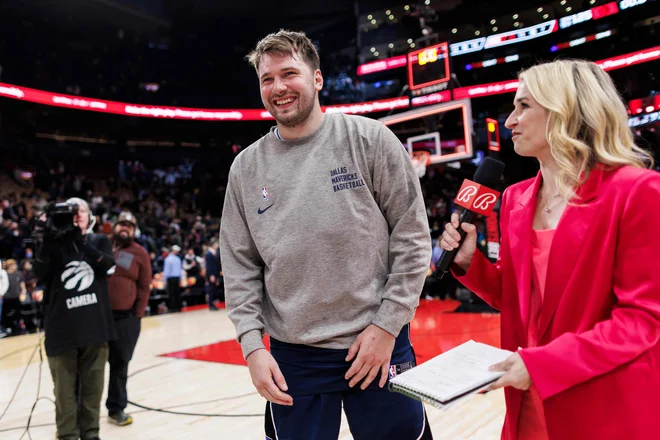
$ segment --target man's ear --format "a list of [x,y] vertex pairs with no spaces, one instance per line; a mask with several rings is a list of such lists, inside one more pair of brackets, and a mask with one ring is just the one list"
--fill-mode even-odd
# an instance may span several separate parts
[[318,91],[322,90],[324,84],[324,80],[321,72],[320,69],[316,69],[314,77],[315,89]]

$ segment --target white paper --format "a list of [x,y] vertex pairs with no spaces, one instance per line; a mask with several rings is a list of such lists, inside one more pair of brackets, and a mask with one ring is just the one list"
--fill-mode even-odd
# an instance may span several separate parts
[[412,390],[428,395],[441,402],[446,402],[467,392],[481,388],[485,384],[490,382],[502,376],[504,372],[492,372],[488,371],[489,366],[505,360],[513,353],[471,340],[428,361],[394,378],[391,382]]

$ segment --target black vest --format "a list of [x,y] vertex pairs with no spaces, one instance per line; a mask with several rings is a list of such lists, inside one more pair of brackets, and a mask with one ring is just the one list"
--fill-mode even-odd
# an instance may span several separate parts
[[[65,238],[58,241],[51,255],[50,279],[46,283],[48,301],[45,314],[45,347],[48,356],[55,356],[66,350],[107,342],[116,338],[109,300],[107,282],[108,272],[100,270],[97,263],[84,248],[80,248],[70,240]],[[105,235],[97,234],[90,234],[84,238],[88,245],[105,253],[112,255],[111,243]]]

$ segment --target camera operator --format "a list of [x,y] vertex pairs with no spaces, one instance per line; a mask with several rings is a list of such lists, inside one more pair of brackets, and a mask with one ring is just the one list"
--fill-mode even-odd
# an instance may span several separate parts
[[116,338],[108,295],[107,276],[115,266],[110,241],[105,235],[91,233],[95,220],[91,215],[86,201],[74,197],[65,203],[50,205],[37,226],[38,248],[34,265],[35,275],[44,283],[45,329],[45,348],[54,385],[56,412],[57,438],[61,440],[98,439],[101,400],[104,384],[105,363],[108,357],[108,341]]

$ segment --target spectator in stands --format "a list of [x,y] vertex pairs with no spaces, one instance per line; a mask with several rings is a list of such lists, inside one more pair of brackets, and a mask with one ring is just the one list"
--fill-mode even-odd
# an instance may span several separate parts
[[12,205],[11,205],[9,200],[4,200],[0,205],[1,209],[2,219],[5,220],[11,220],[13,219],[15,214]]
[[[22,262],[21,268],[22,272],[22,279],[26,286],[27,293],[30,294],[34,291],[37,283],[37,280],[33,270],[31,260],[27,259]],[[29,257],[26,255],[27,258],[32,258],[31,254]],[[29,248],[28,251],[31,252]]]
[[183,262],[183,269],[186,273],[186,277],[198,277],[201,271],[202,259],[195,255],[195,249],[189,248],[184,257]]
[[128,366],[131,359],[140,333],[141,319],[145,314],[149,299],[152,276],[150,259],[145,249],[134,241],[137,220],[131,212],[121,212],[113,228],[113,252],[116,263],[115,271],[108,281],[110,303],[118,339],[109,343],[109,360],[110,369],[107,401],[108,417],[111,422],[120,426],[125,426],[133,422],[133,417],[124,412],[127,405],[127,390]]
[[96,215],[100,214],[99,213],[99,208],[102,206],[103,202],[103,198],[97,191],[96,194],[92,197],[91,202],[91,206],[92,212]]
[[168,218],[173,219],[176,217],[177,213],[177,206],[175,201],[171,199],[170,203],[165,211],[165,214]]
[[150,255],[151,266],[152,268],[152,273],[155,274],[161,273],[163,270],[163,259],[159,256],[156,255],[156,252],[151,251],[149,255]]
[[196,219],[193,229],[195,232],[202,233],[206,231],[207,227],[203,220],[201,216],[197,216]]
[[[27,259],[21,262],[20,269],[21,277],[26,287],[25,295],[21,295],[21,313],[25,332],[32,333],[36,331],[37,327],[41,327],[41,316],[40,312],[42,299],[42,292],[37,290],[38,281],[32,267],[31,260]],[[28,247],[26,254],[26,258],[28,253],[32,251]]]
[[4,263],[3,265],[0,260],[0,337],[3,337],[7,335],[7,333],[4,327],[2,318],[3,316],[3,302],[4,296],[8,289],[9,285],[9,281],[7,272],[4,268]]
[[224,300],[224,298],[219,297],[222,277],[222,271],[221,267],[218,242],[216,238],[212,238],[205,256],[206,286],[208,298],[209,310],[217,310],[217,307],[213,304],[216,299]]
[[164,278],[166,282],[166,287],[169,300],[169,307],[171,311],[181,311],[181,294],[180,287],[183,275],[182,261],[178,254],[180,253],[181,249],[178,245],[173,245],[168,256],[165,258],[164,265]]
[[12,221],[8,230],[5,236],[5,241],[8,249],[11,249],[11,256],[19,259],[24,257],[24,251],[22,247],[23,242],[23,238],[19,230],[19,226],[17,222]]
[[11,224],[11,220],[3,218],[2,223],[0,226],[0,259],[5,260],[14,257],[13,253],[13,249],[11,243],[9,243],[7,239],[9,234],[9,228]]
[[26,288],[21,275],[18,269],[17,261],[13,259],[10,259],[5,262],[5,270],[7,274],[8,284],[7,290],[3,297],[2,318],[2,326],[8,330],[12,334],[18,334],[21,329],[20,320],[21,322],[21,296],[26,295]]

